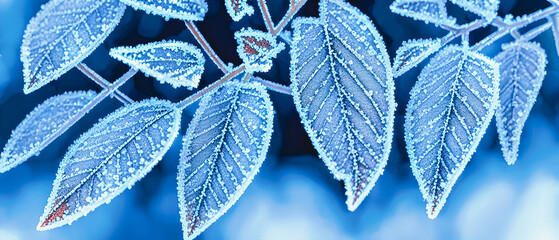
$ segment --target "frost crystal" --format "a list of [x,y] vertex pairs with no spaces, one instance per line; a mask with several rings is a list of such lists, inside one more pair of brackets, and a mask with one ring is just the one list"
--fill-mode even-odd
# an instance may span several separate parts
[[235,32],[235,38],[238,44],[237,52],[242,60],[244,61],[247,72],[267,72],[272,66],[272,60],[278,53],[284,49],[285,45],[281,42],[278,43],[275,37],[268,33],[267,33],[249,28]]
[[158,15],[162,16],[167,19],[171,18],[175,19],[179,19],[185,21],[202,21],[208,9],[207,3],[203,0],[119,0],[122,2],[134,8],[135,9],[139,9],[151,14]]
[[468,11],[472,12],[481,16],[490,22],[497,16],[497,9],[498,11],[500,0],[450,0],[455,4],[459,6]]
[[250,15],[254,14],[254,10],[252,6],[248,5],[246,0],[225,0],[225,3],[228,14],[231,16],[234,21],[238,21],[244,17],[246,15],[250,16]]
[[242,83],[234,81],[225,84],[215,92],[204,96],[184,138],[183,148],[181,154],[178,177],[178,191],[181,220],[183,225],[184,239],[193,239],[202,232],[222,215],[234,204],[250,183],[258,171],[266,156],[273,129],[273,118],[274,112],[269,96],[263,86],[257,82]]
[[526,121],[531,109],[534,104],[545,75],[545,67],[547,63],[546,55],[543,49],[537,43],[525,42],[514,42],[514,43],[503,46],[503,51],[499,55],[495,57],[495,61],[500,63],[500,72],[501,76],[500,85],[500,103],[496,113],[496,120],[501,144],[505,159],[508,164],[514,164],[517,158],[522,129]]
[[205,60],[201,51],[196,47],[186,42],[174,41],[163,41],[161,42],[155,42],[143,45],[139,45],[134,47],[120,47],[111,49],[110,54],[113,58],[117,59],[129,65],[134,68],[138,69],[148,75],[154,77],[162,83],[170,83],[174,88],[186,86],[190,88],[195,88],[197,87],[204,69],[204,64]]
[[125,106],[116,111],[103,119],[84,134],[71,146],[61,163],[55,180],[54,185],[43,215],[40,220],[37,230],[45,230],[69,224],[76,219],[85,215],[102,204],[108,202],[127,188],[129,188],[151,170],[155,166],[170,147],[178,133],[180,125],[181,111],[173,104],[167,101],[152,99]]
[[432,54],[437,51],[442,47],[441,40],[439,39],[431,39],[423,40],[425,39],[415,40],[416,39],[404,42],[401,47],[397,50],[393,68],[394,77],[398,77],[402,75],[408,71],[412,68],[416,66]]
[[61,76],[88,56],[93,50],[99,46],[119,22],[126,6],[117,0],[52,0],[43,5],[41,9],[28,25],[25,31],[21,48],[21,60],[23,64],[24,82],[25,80],[24,90],[26,94],[38,89]]
[[454,26],[456,21],[454,18],[447,16],[447,12],[445,4],[447,0],[395,0],[390,7],[391,11],[402,16],[413,18],[413,19],[425,21],[427,23],[432,23],[436,25],[443,25]]
[[394,114],[396,106],[394,95],[394,84],[389,58],[382,38],[369,18],[354,7],[340,0],[322,0],[320,4],[320,19],[312,18],[299,18],[294,21],[294,36],[291,51],[291,77],[294,100],[304,126],[320,156],[336,178],[345,181],[348,209],[354,211],[368,194],[383,171],[387,161],[392,141]]
[[405,125],[405,139],[413,173],[419,184],[420,189],[427,204],[427,211],[429,218],[435,218],[444,204],[454,184],[474,152],[492,118],[498,104],[499,88],[499,77],[498,64],[483,55],[471,51],[465,47],[449,46],[437,54],[422,71],[416,84],[412,90],[410,100],[407,107]]
[[26,117],[17,127],[12,133],[10,138],[0,156],[0,172],[5,172],[22,163],[32,156],[36,155],[50,143],[49,139],[56,135],[61,128],[65,125],[96,96],[95,92],[89,91],[87,92],[69,92],[56,96],[50,98],[38,106],[30,113]]

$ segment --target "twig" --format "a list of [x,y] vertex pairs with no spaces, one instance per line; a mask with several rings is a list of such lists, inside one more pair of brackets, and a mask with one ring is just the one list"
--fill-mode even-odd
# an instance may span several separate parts
[[271,33],[273,37],[280,33],[287,24],[289,21],[299,10],[307,1],[308,0],[301,0],[296,4],[294,4],[294,1],[291,1],[289,12],[285,15],[277,26],[269,33]]
[[202,47],[206,53],[212,60],[216,65],[216,66],[222,70],[222,72],[227,73],[228,69],[224,62],[223,62],[211,47],[202,34],[198,29],[193,22],[185,21],[185,24],[189,30],[196,39],[198,42]]
[[273,32],[275,28],[274,27],[269,11],[265,2],[265,0],[258,0],[258,4],[264,19],[265,24],[268,31],[269,32]]
[[276,92],[282,93],[288,95],[292,95],[292,91],[290,87],[280,84],[263,79],[259,77],[254,77],[254,79],[262,84],[267,87],[267,88]]
[[41,144],[42,148],[46,147],[65,132],[86,114],[94,107],[98,104],[104,99],[119,88],[121,86],[135,74],[138,72],[134,69],[130,69],[130,70],[106,88],[105,88],[96,96],[65,124],[55,132],[55,134],[50,137],[44,142]]
[[[109,87],[110,83],[98,74],[83,63],[79,63],[77,66],[78,69],[92,80],[105,89]],[[124,104],[126,105],[130,104],[134,102],[134,100],[130,99],[127,95],[121,92],[117,89],[109,95],[112,97],[114,97]]]

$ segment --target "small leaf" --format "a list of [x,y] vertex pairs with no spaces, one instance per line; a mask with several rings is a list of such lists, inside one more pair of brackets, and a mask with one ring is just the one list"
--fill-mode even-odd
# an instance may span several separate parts
[[235,32],[235,38],[238,44],[237,52],[245,64],[246,70],[248,72],[267,72],[272,66],[272,59],[280,52],[284,49],[285,45],[281,42],[278,43],[275,37],[268,33],[267,33],[249,28]]
[[142,10],[150,14],[158,15],[162,16],[167,19],[179,19],[185,21],[202,21],[208,9],[207,3],[203,0],[119,0],[122,2],[136,9]]
[[348,209],[352,211],[356,209],[371,190],[386,165],[392,141],[394,114],[396,107],[394,96],[394,84],[389,57],[382,38],[369,18],[354,7],[340,0],[322,0],[320,4],[320,19],[312,18],[300,18],[295,20],[293,44],[291,46],[291,77],[294,100],[304,126],[321,158],[336,178],[345,181]]
[[231,16],[234,21],[238,21],[241,19],[246,15],[250,16],[254,14],[254,9],[252,6],[248,5],[246,0],[225,0],[225,3],[228,14]]
[[112,57],[125,63],[134,68],[138,69],[148,75],[154,77],[162,83],[170,83],[174,88],[186,86],[189,88],[196,88],[198,85],[204,70],[204,66],[205,60],[201,51],[196,47],[186,42],[174,41],[163,41],[161,42],[153,42],[148,44],[140,45],[133,47],[120,47],[111,49],[110,54]]
[[412,68],[416,66],[432,54],[437,51],[442,47],[441,39],[421,39],[417,40],[415,39],[404,42],[401,47],[397,50],[393,68],[394,77],[398,77],[402,75],[408,71]]
[[68,92],[48,99],[38,106],[30,113],[26,117],[16,128],[12,133],[10,138],[0,156],[0,172],[5,172],[15,167],[41,151],[50,143],[49,139],[56,135],[59,130],[65,125],[93,99],[97,94],[93,91],[83,92]]
[[427,211],[429,218],[435,218],[443,206],[454,184],[475,151],[491,120],[498,104],[499,89],[498,84],[499,77],[498,64],[481,54],[471,51],[465,47],[449,46],[438,53],[422,71],[416,84],[413,88],[406,112],[405,129],[405,139],[413,173],[419,184],[423,197],[427,202]]
[[180,125],[181,111],[173,104],[167,101],[151,99],[123,107],[101,120],[77,140],[69,149],[61,163],[55,180],[54,185],[43,215],[40,220],[37,230],[47,230],[67,224],[85,215],[102,204],[108,202],[147,174],[159,161],[170,147],[178,133]]
[[497,9],[498,11],[500,0],[451,0],[453,3],[466,10],[474,13],[484,18],[490,23],[497,15]]
[[27,94],[36,90],[61,76],[84,59],[105,40],[119,22],[126,6],[117,0],[52,0],[42,6],[40,11],[29,23],[26,28],[21,49],[21,60],[23,64],[24,82],[25,80],[24,91]]
[[547,58],[545,52],[537,43],[527,42],[515,42],[503,46],[503,51],[494,58],[500,64],[500,103],[496,113],[496,119],[500,141],[505,159],[509,165],[516,162],[522,129],[533,106],[546,73],[545,68],[547,62]]
[[395,0],[390,6],[391,11],[402,16],[409,17],[414,19],[423,21],[427,23],[432,23],[436,25],[443,25],[454,26],[456,22],[454,18],[447,16],[447,12],[445,4],[447,0]]
[[213,93],[204,96],[184,138],[183,148],[181,154],[178,177],[178,191],[181,220],[183,225],[184,239],[193,239],[219,218],[236,202],[255,176],[266,156],[273,129],[273,119],[274,111],[268,94],[260,83],[252,82],[246,83],[230,82],[225,84]]

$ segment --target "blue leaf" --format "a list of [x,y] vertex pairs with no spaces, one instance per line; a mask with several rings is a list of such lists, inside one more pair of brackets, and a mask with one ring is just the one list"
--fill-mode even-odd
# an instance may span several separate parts
[[277,54],[283,50],[285,46],[283,42],[278,43],[276,38],[269,33],[264,32],[248,28],[235,32],[235,38],[238,45],[237,52],[245,64],[246,71],[250,73],[255,72],[267,72],[272,66],[272,59],[276,57]]
[[393,69],[394,77],[398,77],[402,75],[408,71],[412,68],[416,66],[432,54],[439,50],[442,46],[441,39],[423,39],[415,40],[415,39],[404,42],[398,49],[394,61]]
[[498,11],[500,0],[450,0],[455,4],[461,7],[466,10],[474,13],[484,18],[490,23],[497,15],[497,9]]
[[178,133],[180,125],[181,111],[173,104],[167,101],[152,99],[125,106],[116,111],[103,119],[84,134],[70,147],[60,165],[48,203],[37,227],[38,230],[46,230],[68,224],[86,214],[102,204],[109,202],[115,197],[138,181],[155,166],[170,147]]
[[246,15],[250,16],[254,14],[254,8],[251,6],[247,4],[247,0],[225,0],[225,3],[228,14],[231,16],[234,21],[238,21],[241,19]]
[[230,82],[225,84],[213,93],[204,96],[184,138],[183,148],[181,154],[178,177],[179,206],[184,235],[184,239],[193,239],[202,232],[222,215],[234,204],[250,183],[258,171],[266,156],[273,129],[273,119],[274,111],[268,94],[262,85],[255,82],[250,83]]
[[94,91],[83,92],[69,92],[56,96],[50,98],[38,106],[30,113],[26,117],[17,127],[12,133],[0,156],[0,172],[5,172],[15,167],[41,151],[51,142],[48,140],[55,136],[60,129],[65,125],[93,99],[96,95]]
[[500,140],[505,159],[508,164],[514,164],[518,155],[518,151],[522,129],[533,106],[546,73],[545,68],[547,62],[547,58],[545,52],[537,43],[527,42],[515,42],[503,46],[503,51],[494,58],[500,64],[500,103],[496,113],[496,118],[499,135]]
[[498,82],[499,76],[498,65],[490,59],[465,47],[449,46],[438,53],[422,71],[416,84],[412,89],[410,100],[407,107],[405,125],[405,139],[413,173],[419,184],[420,189],[427,204],[427,213],[430,218],[435,218],[446,201],[452,187],[474,152],[492,118],[498,103]]
[[139,9],[151,14],[158,15],[162,16],[167,19],[173,18],[174,19],[179,19],[185,21],[202,21],[208,9],[207,3],[203,0],[119,0],[122,2],[134,8],[135,9]]
[[443,25],[454,26],[456,21],[454,18],[447,16],[447,12],[445,4],[447,0],[395,0],[390,6],[391,11],[402,16],[408,17],[412,18],[416,20],[421,20],[427,23],[433,23],[436,25]]
[[174,88],[186,86],[190,88],[195,88],[197,87],[204,69],[205,60],[201,51],[196,47],[186,42],[174,41],[163,41],[161,42],[153,42],[148,44],[140,45],[133,47],[120,47],[111,49],[110,54],[113,58],[117,59],[129,65],[133,68],[138,69],[148,75],[154,77],[162,83],[170,83]]
[[383,171],[387,161],[392,141],[394,114],[396,106],[394,95],[394,84],[389,58],[382,38],[369,18],[354,7],[340,0],[322,0],[320,4],[320,19],[312,18],[299,18],[294,21],[294,36],[291,52],[291,77],[294,100],[304,126],[320,156],[336,178],[345,181],[348,209],[354,211],[368,194]]
[[24,35],[21,50],[21,60],[23,64],[24,82],[25,80],[24,91],[27,94],[37,89],[56,79],[79,63],[101,44],[118,23],[125,10],[125,5],[116,0],[52,0],[43,5],[41,9],[28,25]]

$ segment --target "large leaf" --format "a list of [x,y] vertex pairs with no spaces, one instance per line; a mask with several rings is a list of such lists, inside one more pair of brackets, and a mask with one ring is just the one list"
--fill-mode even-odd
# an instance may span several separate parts
[[170,147],[178,133],[180,125],[181,110],[177,109],[174,104],[163,100],[151,99],[123,107],[101,120],[75,142],[66,154],[60,165],[48,203],[37,227],[38,230],[52,229],[69,223],[93,210],[102,204],[108,202],[127,188],[129,188],[151,170],[155,166]]
[[266,156],[273,128],[273,118],[274,112],[269,96],[263,86],[258,83],[248,83],[230,82],[203,98],[184,138],[184,144],[181,154],[178,178],[179,204],[185,239],[193,239],[221,216],[234,204],[250,183],[258,171]]
[[0,172],[5,172],[20,164],[41,151],[50,143],[49,139],[56,135],[61,129],[93,99],[96,95],[94,91],[83,92],[68,92],[48,99],[38,106],[30,113],[26,117],[16,128],[12,133],[0,156]]
[[432,54],[439,50],[442,46],[441,39],[421,39],[417,40],[415,39],[404,42],[398,49],[394,61],[393,67],[394,77],[399,77],[412,68],[416,66]]
[[424,21],[427,23],[433,23],[437,25],[448,25],[452,26],[455,25],[456,19],[448,16],[445,4],[447,0],[395,0],[390,6],[391,11],[397,14],[415,19]]
[[119,0],[122,2],[136,9],[139,9],[151,14],[159,15],[164,17],[167,19],[171,18],[178,19],[186,21],[202,21],[208,9],[207,3],[203,0]]
[[175,87],[179,87],[186,86],[190,88],[195,88],[197,87],[204,69],[204,64],[205,60],[201,51],[196,47],[186,42],[174,41],[164,41],[160,42],[153,42],[148,44],[131,47],[120,47],[111,49],[110,54],[113,58],[117,59],[146,74],[154,77],[162,83],[168,83]]
[[354,7],[340,0],[326,0],[320,2],[320,19],[310,18],[299,18],[294,23],[294,36],[291,52],[291,79],[295,103],[305,128],[320,156],[337,179],[344,180],[347,198],[346,204],[351,211],[355,210],[367,195],[383,171],[387,161],[392,141],[394,114],[396,106],[394,98],[394,83],[389,58],[382,38],[368,18]]
[[481,54],[470,51],[465,47],[449,46],[437,54],[422,71],[416,84],[412,90],[406,113],[405,128],[405,137],[412,169],[424,198],[427,202],[427,213],[430,218],[435,218],[444,204],[452,187],[474,152],[492,118],[498,103],[498,81],[499,77],[498,64]]
[[500,0],[450,0],[455,4],[459,6],[468,11],[472,12],[481,16],[490,22],[497,16],[497,9],[498,11]]
[[101,44],[118,23],[125,10],[125,5],[116,0],[52,0],[45,4],[27,26],[23,39],[21,50],[21,59],[23,63],[24,84],[24,92],[29,93],[56,79],[79,63]]
[[500,65],[500,103],[496,113],[496,118],[499,135],[500,140],[505,159],[508,164],[514,164],[517,159],[521,133],[531,109],[534,104],[546,73],[545,68],[547,62],[547,58],[545,52],[537,43],[525,42],[515,42],[503,46],[503,51],[494,58]]

